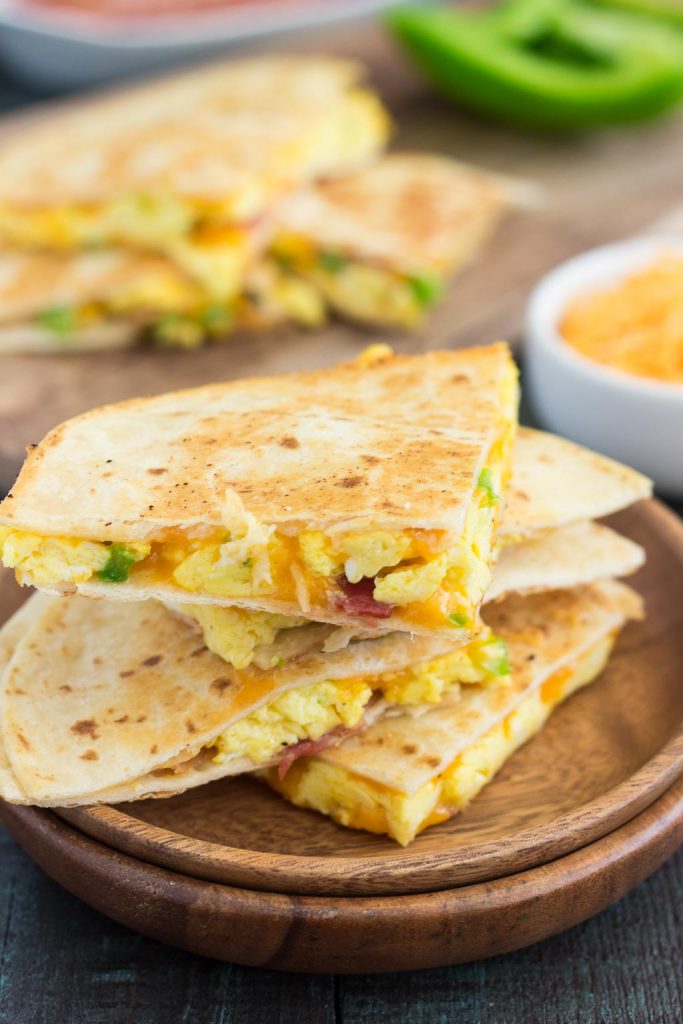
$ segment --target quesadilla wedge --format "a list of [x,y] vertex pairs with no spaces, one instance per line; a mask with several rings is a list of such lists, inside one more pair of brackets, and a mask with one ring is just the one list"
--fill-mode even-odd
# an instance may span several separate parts
[[209,227],[251,223],[287,192],[319,176],[337,173],[376,158],[387,140],[389,121],[377,97],[360,85],[363,70],[353,62],[328,58],[274,56],[216,65],[97,100],[21,130],[4,141],[0,178],[0,243],[21,248],[70,249],[117,244],[166,252],[171,243],[192,238]]
[[471,257],[490,234],[513,196],[513,186],[480,170],[440,156],[410,153],[392,154],[349,175],[327,181],[285,199],[276,212],[271,255],[284,272],[299,277],[336,312],[358,321],[410,328],[418,325],[444,288],[446,278]]
[[[142,336],[163,344],[190,347],[230,332],[238,312],[237,303],[224,288],[206,287],[176,263],[162,256],[119,249],[107,249],[80,253],[65,257],[55,253],[27,253],[16,250],[0,253],[0,352],[63,352],[128,347]],[[240,261],[249,257],[247,245],[241,251],[235,246],[229,258],[236,276],[241,276]],[[220,279],[225,282],[230,274]]]
[[[221,384],[106,407],[62,424],[31,452],[13,490],[0,507],[2,558],[21,581],[51,592],[235,606],[382,632],[401,630],[446,637],[456,646],[476,632],[476,612],[488,585],[500,502],[508,478],[517,407],[516,371],[505,344],[402,358],[380,345],[353,362],[329,370]],[[59,481],[60,502],[54,501],[54,481]]]
[[178,792],[214,779],[275,763],[286,765],[306,750],[320,749],[400,703],[435,702],[464,682],[492,683],[508,674],[505,649],[488,631],[456,652],[443,639],[396,634],[358,641],[329,654],[322,651],[321,639],[332,627],[309,626],[308,649],[287,660],[275,656],[267,669],[235,670],[205,646],[193,630],[158,603],[95,602],[79,597],[63,600],[41,596],[32,598],[0,635],[0,653],[4,648],[0,710],[4,750],[13,776],[0,795],[11,800],[17,786],[27,801],[51,805],[79,804]]
[[505,510],[499,530],[499,541],[504,546],[565,525],[609,515],[652,495],[652,482],[634,469],[568,440],[542,431],[520,427],[516,437],[513,459],[513,475],[505,496]]
[[[78,597],[62,600],[36,594],[0,633],[0,721],[13,781],[2,792],[8,800],[17,784],[31,801],[84,803],[176,792],[218,778],[275,763],[282,775],[299,757],[321,750],[403,706],[425,708],[450,700],[466,690],[511,685],[507,644],[487,625],[467,644],[456,647],[446,638],[394,633],[379,638],[349,635],[347,629],[236,609],[197,606],[169,610],[156,603],[95,602]],[[632,568],[633,554],[609,529],[595,526],[608,553],[586,560],[583,570],[589,580],[613,568],[625,572]],[[552,574],[538,547],[527,559],[539,563],[536,575],[527,567],[525,576],[539,585],[544,572],[552,583],[562,577],[562,566]],[[497,593],[520,587],[519,579],[499,564]]]
[[487,621],[507,642],[512,673],[508,687],[465,687],[456,698],[415,715],[405,711],[386,716],[357,735],[313,757],[302,757],[285,774],[272,767],[263,775],[269,785],[296,805],[322,812],[345,826],[387,835],[406,846],[424,828],[445,821],[468,805],[517,748],[539,731],[556,705],[593,680],[604,668],[618,633],[626,620],[642,617],[641,598],[628,588],[611,580],[581,588],[509,599],[486,610]]

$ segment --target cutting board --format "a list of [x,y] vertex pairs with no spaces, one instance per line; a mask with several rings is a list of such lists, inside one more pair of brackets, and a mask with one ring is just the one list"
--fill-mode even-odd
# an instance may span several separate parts
[[[515,344],[520,338],[524,306],[531,287],[551,266],[582,249],[637,232],[663,217],[683,200],[680,169],[683,164],[683,118],[674,117],[629,129],[568,138],[517,133],[463,114],[430,93],[380,28],[362,27],[303,39],[295,48],[354,55],[368,63],[374,80],[393,111],[396,126],[395,147],[438,151],[498,171],[533,180],[542,185],[544,198],[538,209],[513,212],[475,262],[454,281],[443,301],[419,333],[373,332],[337,323],[317,332],[290,329],[230,338],[228,342],[191,353],[146,350],[105,354],[0,358],[0,492],[10,487],[27,444],[38,441],[53,425],[70,416],[102,403],[240,376],[322,366],[351,357],[373,338],[383,337],[404,352],[433,347],[485,343],[504,336]],[[51,106],[6,121],[0,133],[14,130],[30,119],[53,117]]]

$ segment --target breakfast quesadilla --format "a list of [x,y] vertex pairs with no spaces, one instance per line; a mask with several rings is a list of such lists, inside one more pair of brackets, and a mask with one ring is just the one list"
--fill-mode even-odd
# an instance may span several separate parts
[[623,584],[607,581],[577,589],[510,598],[485,610],[489,625],[507,642],[511,669],[511,682],[505,687],[468,686],[455,697],[416,715],[407,710],[384,716],[356,735],[316,755],[301,757],[284,773],[270,767],[264,775],[268,783],[292,803],[324,813],[342,825],[388,835],[405,846],[426,827],[444,821],[463,809],[486,785],[513,752],[536,733],[559,703],[593,680],[605,667],[617,634],[627,619],[642,618],[641,598]]
[[[506,345],[400,358],[386,346],[375,346],[355,361],[329,370],[231,382],[105,407],[64,423],[31,451],[12,492],[0,506],[0,541],[3,564],[16,570],[19,581],[55,593],[224,605],[351,626],[376,633],[398,630],[448,638],[453,646],[466,642],[477,629],[477,611],[490,579],[501,496],[507,483],[516,421],[518,376]],[[55,480],[60,482],[60,502],[54,502]]]
[[0,243],[25,249],[79,249],[112,244],[167,252],[169,245],[226,228],[225,244],[239,246],[240,239],[231,232],[234,225],[251,226],[284,194],[318,177],[344,171],[376,158],[386,143],[390,123],[377,97],[361,85],[362,69],[351,61],[297,55],[265,57],[216,65],[90,102],[18,131],[4,141],[0,177]]
[[[444,640],[401,633],[354,642],[327,654],[321,649],[320,627],[311,626],[309,649],[286,661],[279,655],[271,656],[269,668],[234,669],[204,645],[196,632],[158,603],[95,602],[77,597],[66,600],[42,597],[33,621],[27,618],[33,598],[23,613],[20,636],[13,620],[9,623],[8,661],[1,698],[4,745],[17,781],[31,802],[84,803],[113,799],[112,788],[127,785],[127,798],[174,791],[275,762],[283,766],[313,747],[321,748],[382,713],[386,706],[438,700],[458,687],[458,677],[485,684],[507,675],[506,649],[488,632],[455,653]],[[449,650],[449,659],[441,663],[438,657]]]
[[249,246],[224,250],[224,274],[213,279],[220,287],[208,286],[164,256],[121,249],[94,250],[65,256],[59,253],[10,251],[0,252],[0,352],[65,352],[128,347],[141,337],[163,344],[190,347],[214,337],[224,336],[233,326],[238,307],[224,285],[233,271],[240,279],[247,270],[238,264],[250,256]]
[[[409,154],[389,156],[369,167],[313,185],[283,200],[274,216],[266,215],[241,224],[193,226],[190,234],[136,241],[139,248],[76,249],[74,253],[20,248],[0,250],[0,352],[67,351],[128,346],[141,338],[188,348],[229,334],[234,327],[259,330],[288,320],[315,327],[324,322],[328,306],[358,319],[411,327],[435,299],[446,276],[466,259],[490,230],[511,198],[514,185],[442,157]],[[270,256],[262,256],[274,234]]]
[[[213,779],[275,764],[283,776],[298,758],[324,749],[401,707],[425,708],[453,699],[465,689],[510,686],[510,662],[506,642],[487,624],[469,643],[456,647],[447,638],[394,633],[379,637],[350,636],[344,628],[229,608],[190,605],[168,610],[157,603],[93,601],[78,597],[65,600],[35,594],[0,634],[0,720],[13,780],[0,793],[10,800],[17,779],[26,801],[56,803],[85,803],[177,792]],[[594,527],[605,531],[604,548],[613,552],[583,566],[586,580],[596,579],[612,569],[622,574],[633,570],[633,554],[605,527]],[[520,581],[498,566],[497,594],[520,588]],[[528,559],[539,563],[534,579],[538,587],[545,572],[553,584],[557,579],[537,550]],[[484,617],[498,623],[501,617],[497,605],[485,609]]]
[[276,213],[271,255],[285,273],[305,280],[312,294],[311,307],[319,294],[335,312],[359,321],[410,328],[416,326],[444,288],[446,278],[471,257],[489,234],[521,185],[513,185],[483,171],[437,155],[407,153],[390,155],[370,166],[285,198]]

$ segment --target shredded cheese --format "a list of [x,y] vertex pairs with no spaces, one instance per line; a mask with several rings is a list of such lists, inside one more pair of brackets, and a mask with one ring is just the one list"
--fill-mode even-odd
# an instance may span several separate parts
[[563,339],[588,358],[632,374],[669,382],[683,383],[683,257],[671,252],[663,252],[657,260],[611,287],[593,292],[570,303],[565,312],[560,328]]

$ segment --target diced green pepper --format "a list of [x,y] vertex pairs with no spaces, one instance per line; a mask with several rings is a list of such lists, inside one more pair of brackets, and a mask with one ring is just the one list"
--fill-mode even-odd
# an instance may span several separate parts
[[216,305],[206,307],[202,312],[201,317],[201,323],[206,332],[213,335],[217,335],[227,333],[232,326],[233,322],[231,311],[224,306]]
[[60,336],[67,336],[73,334],[77,327],[77,313],[74,307],[65,305],[53,307],[44,310],[37,314],[36,319],[37,323],[48,330]]
[[160,345],[165,346],[191,349],[200,346],[204,339],[205,332],[201,323],[181,314],[169,313],[157,319],[150,327],[151,337]]
[[511,672],[508,647],[504,640],[497,636],[492,636],[480,644],[476,645],[475,662],[487,675],[498,677],[508,676]]
[[500,497],[494,489],[492,471],[488,468],[483,468],[479,475],[477,486],[485,492],[484,507],[489,507],[498,503]]
[[660,23],[613,9],[598,10],[584,0],[511,0],[492,9],[481,11],[419,6],[399,8],[389,15],[389,22],[399,39],[441,91],[471,108],[512,123],[555,130],[577,130],[647,118],[667,110],[683,98],[683,38]]
[[420,305],[426,308],[433,304],[439,297],[443,289],[443,284],[439,279],[427,274],[421,275],[411,275],[406,278],[414,295]]
[[114,583],[126,582],[132,565],[139,561],[141,557],[125,545],[115,543],[110,546],[108,560],[104,566],[97,574],[102,581]]
[[449,621],[455,626],[459,628],[463,628],[467,626],[469,620],[467,615],[463,613],[453,613],[448,616]]
[[330,273],[337,273],[346,268],[349,262],[348,258],[338,252],[323,250],[318,254],[318,260],[323,269]]

